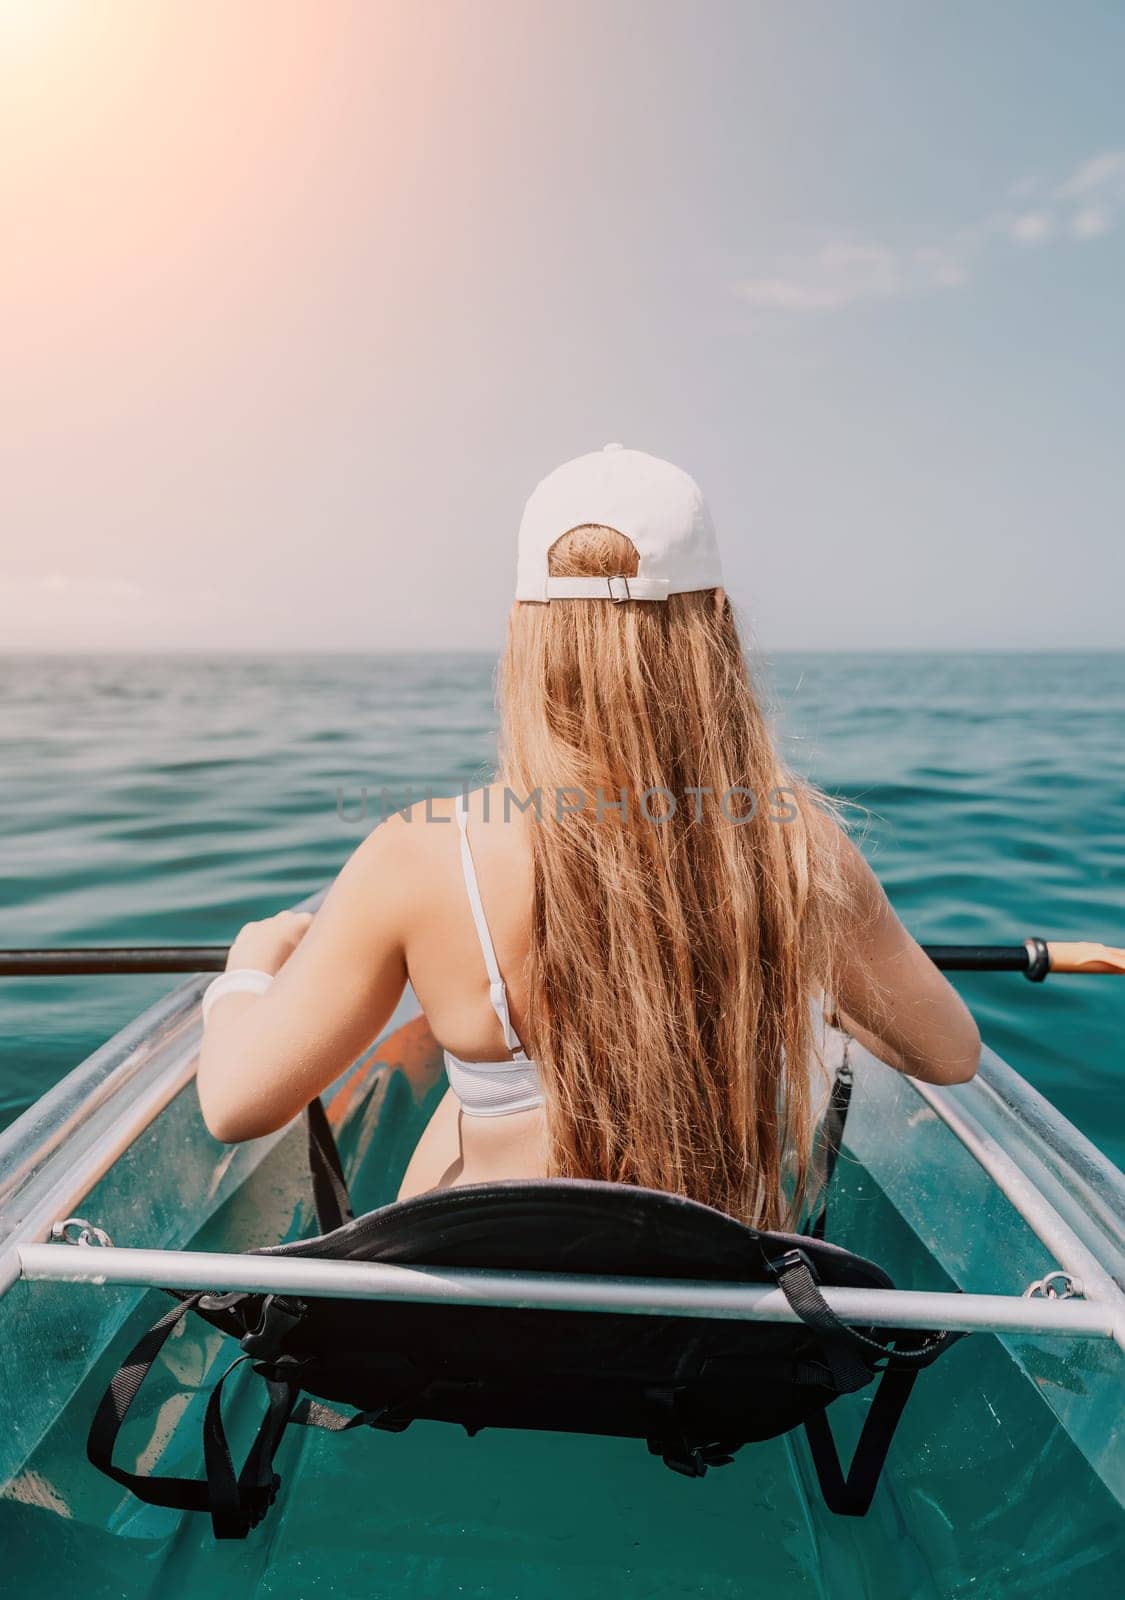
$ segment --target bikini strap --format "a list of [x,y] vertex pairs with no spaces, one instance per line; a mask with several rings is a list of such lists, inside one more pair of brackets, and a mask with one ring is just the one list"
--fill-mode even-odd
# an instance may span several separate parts
[[484,910],[468,835],[468,811],[467,796],[463,791],[457,798],[456,812],[460,833],[461,861],[468,899],[489,980],[489,995],[492,1006],[500,1022],[507,1046],[516,1060],[528,1060],[511,1021],[506,987],[500,973],[493,943]]

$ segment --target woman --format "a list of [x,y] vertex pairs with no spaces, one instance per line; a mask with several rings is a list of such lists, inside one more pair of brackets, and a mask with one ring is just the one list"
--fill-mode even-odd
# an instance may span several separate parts
[[562,466],[535,490],[521,522],[517,589],[501,671],[502,740],[499,782],[468,797],[416,808],[375,829],[346,864],[315,918],[287,912],[242,929],[211,992],[197,1083],[204,1116],[215,1137],[234,1142],[277,1130],[329,1085],[383,1029],[409,980],[445,1053],[450,1086],[410,1161],[401,1196],[442,1185],[559,1174],[634,1183],[689,1195],[763,1227],[780,1227],[799,1208],[825,1082],[816,1038],[826,996],[840,1023],[895,1069],[940,1084],[970,1079],[979,1061],[979,1035],[967,1009],[898,921],[867,865],[821,796],[782,767],[750,683],[705,503],[688,475],[643,453],[612,446]]

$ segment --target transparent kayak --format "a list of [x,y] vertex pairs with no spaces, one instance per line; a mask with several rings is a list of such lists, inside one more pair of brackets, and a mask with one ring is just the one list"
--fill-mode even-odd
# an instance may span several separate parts
[[[240,1252],[316,1233],[301,1127],[235,1148],[217,1145],[201,1123],[193,1087],[203,977],[186,981],[89,1058],[0,1136],[0,1531],[6,1592],[99,1596],[464,1596],[564,1600],[746,1595],[848,1597],[1069,1596],[1115,1589],[1125,1551],[1125,1180],[1071,1125],[990,1051],[973,1083],[944,1091],[904,1079],[852,1045],[855,1091],[830,1197],[828,1238],[878,1262],[895,1281],[901,1324],[973,1330],[919,1379],[867,1517],[835,1518],[820,1501],[804,1437],[796,1434],[743,1448],[732,1463],[696,1481],[670,1474],[634,1440],[487,1430],[474,1438],[437,1423],[417,1422],[404,1433],[291,1431],[277,1461],[283,1484],[270,1518],[243,1543],[215,1543],[206,1517],[142,1505],[87,1464],[85,1439],[96,1404],[132,1342],[169,1304],[159,1287],[235,1281]],[[408,997],[380,1042],[337,1084],[327,1103],[357,1212],[393,1202],[408,1156],[443,1090],[440,1051]],[[202,1408],[236,1350],[217,1330],[189,1318],[167,1345],[130,1417],[127,1450],[144,1469],[193,1477],[198,1470]],[[257,1420],[254,1376],[244,1367],[228,1383],[228,1429],[248,1437]],[[833,1426],[844,1448],[857,1437],[872,1394],[864,1390],[833,1405]],[[643,1314],[646,1282],[624,1286]]]

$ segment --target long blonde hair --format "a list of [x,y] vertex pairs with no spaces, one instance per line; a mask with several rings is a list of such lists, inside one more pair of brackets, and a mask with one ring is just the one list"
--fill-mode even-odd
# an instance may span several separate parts
[[[823,798],[782,766],[752,685],[732,611],[725,597],[712,590],[672,595],[666,602],[557,601],[514,605],[500,674],[502,778],[516,793],[541,795],[541,818],[531,828],[534,894],[525,1032],[545,1082],[551,1175],[607,1179],[684,1194],[766,1228],[792,1221],[804,1197],[813,1135],[810,1064],[817,1058],[811,998],[831,991],[839,896]],[[590,525],[565,534],[551,550],[550,571],[565,576],[635,574],[637,550],[615,530]]]

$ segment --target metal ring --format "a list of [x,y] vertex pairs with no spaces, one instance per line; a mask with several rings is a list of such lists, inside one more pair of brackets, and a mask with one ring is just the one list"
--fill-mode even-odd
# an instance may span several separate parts
[[104,1247],[112,1247],[112,1240],[104,1230],[79,1217],[71,1217],[52,1223],[50,1239],[72,1245]]
[[[1023,1294],[1023,1298],[1067,1299],[1084,1296],[1084,1288],[1080,1279],[1063,1270],[1055,1270],[1029,1285]],[[1061,1283],[1061,1289],[1055,1287]]]
[[1043,982],[1050,972],[1050,952],[1046,941],[1036,935],[1024,940],[1024,946],[1027,953],[1028,963],[1024,975],[1030,982]]

